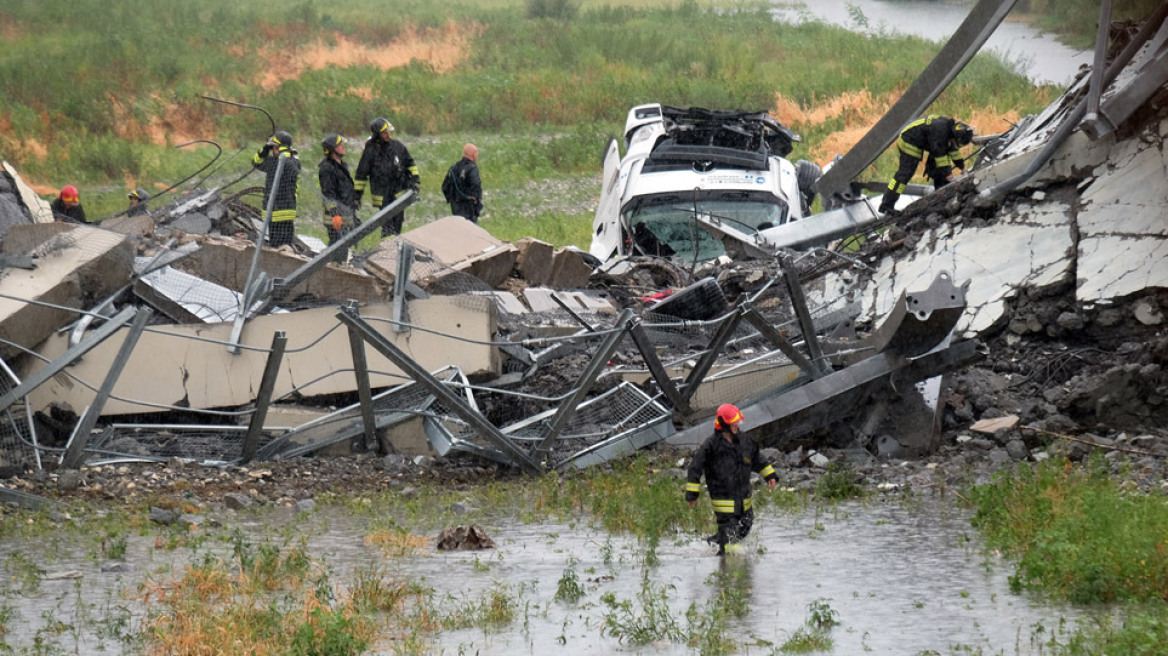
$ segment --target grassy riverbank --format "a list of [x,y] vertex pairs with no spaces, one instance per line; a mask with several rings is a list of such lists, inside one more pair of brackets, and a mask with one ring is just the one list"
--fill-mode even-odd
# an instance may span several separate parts
[[999,476],[994,483],[976,489],[973,498],[978,510],[974,522],[992,546],[1017,559],[1016,571],[1010,582],[1017,589],[1027,589],[1080,604],[1121,604],[1125,611],[1119,616],[1103,613],[1096,624],[1084,626],[1064,644],[1052,644],[1054,654],[1159,654],[1168,640],[1168,507],[1162,494],[1146,495],[1131,490],[1117,480],[1108,461],[1100,457],[1082,465],[1052,460]]
[[[207,144],[180,145],[202,138],[220,143],[226,152],[206,184],[229,182],[247,172],[249,156],[272,129],[263,113],[210,102],[203,95],[251,103],[270,111],[278,128],[290,129],[301,149],[309,190],[302,189],[304,224],[316,224],[315,166],[320,135],[335,131],[361,142],[371,117],[387,116],[411,149],[422,171],[423,201],[409,218],[416,223],[445,215],[437,184],[465,140],[485,145],[480,163],[488,201],[485,227],[504,238],[530,235],[585,247],[598,186],[600,153],[609,134],[619,134],[629,106],[653,100],[675,105],[769,110],[805,137],[792,156],[825,163],[856,141],[930,61],[938,46],[913,38],[873,38],[822,25],[790,26],[772,21],[765,2],[579,2],[574,11],[556,9],[564,3],[505,0],[440,4],[405,1],[389,16],[370,0],[338,6],[318,0],[283,6],[251,0],[208,0],[198,5],[49,0],[0,10],[0,76],[7,81],[0,152],[46,195],[67,183],[78,184],[92,218],[124,210],[126,190],[140,186],[156,193],[212,160],[216,151]],[[1034,88],[1008,64],[979,55],[932,109],[967,117],[983,131],[995,131],[1047,104],[1057,90]],[[885,178],[895,164],[887,157],[871,173]],[[257,183],[255,174],[231,188]]]

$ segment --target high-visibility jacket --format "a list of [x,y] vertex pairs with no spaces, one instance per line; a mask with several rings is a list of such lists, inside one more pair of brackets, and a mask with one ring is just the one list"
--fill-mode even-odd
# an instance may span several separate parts
[[762,456],[756,443],[746,436],[729,433],[732,441],[728,441],[717,431],[698,448],[687,471],[686,501],[695,501],[701,492],[701,478],[705,478],[707,488],[716,513],[740,513],[751,508],[750,499],[751,495],[750,476],[751,471],[758,472],[764,479],[777,481],[777,475],[773,467],[766,458]]
[[900,151],[922,160],[926,151],[934,158],[934,164],[937,168],[952,167],[964,169],[964,161],[960,151],[956,144],[956,120],[950,117],[934,115],[929,115],[911,123],[901,131],[898,146]]
[[379,208],[393,200],[399,194],[409,188],[416,188],[420,180],[418,168],[404,143],[395,139],[385,141],[379,137],[372,137],[367,140],[354,176],[354,181],[358,203],[368,187],[373,207]]
[[272,222],[291,221],[297,219],[297,198],[299,178],[301,167],[300,161],[289,148],[272,149],[267,153],[263,150],[257,152],[253,158],[253,165],[266,174],[263,200],[265,212],[273,191],[273,186],[280,158],[285,158],[285,163],[278,187],[275,191],[272,218]]

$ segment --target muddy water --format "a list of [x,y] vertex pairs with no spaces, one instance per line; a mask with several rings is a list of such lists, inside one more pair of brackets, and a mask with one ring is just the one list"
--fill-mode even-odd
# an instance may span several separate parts
[[[667,640],[636,646],[605,631],[605,618],[629,619],[601,599],[607,593],[615,603],[627,601],[636,616],[644,613],[643,589],[665,599],[669,618],[684,629],[687,608],[706,609],[729,581],[744,591],[748,611],[726,622],[742,653],[769,653],[803,626],[813,601],[824,604],[838,615],[830,654],[1004,653],[1037,655],[1036,626],[1053,627],[1079,616],[1076,610],[1008,592],[1009,564],[984,553],[965,512],[931,500],[913,508],[897,503],[852,504],[794,514],[772,511],[761,516],[744,552],[719,559],[706,544],[687,534],[659,544],[656,563],[646,566],[645,547],[627,536],[611,535],[582,524],[523,524],[508,518],[478,520],[499,545],[495,550],[472,552],[430,552],[390,559],[364,544],[365,523],[331,510],[240,527],[255,541],[275,533],[307,536],[310,554],[325,561],[341,584],[353,569],[373,565],[432,588],[437,606],[457,607],[495,591],[513,600],[516,620],[503,628],[450,631],[431,637],[432,654],[543,654],[558,650],[575,654],[695,654],[693,649]],[[7,645],[32,645],[38,634],[70,653],[128,653],[133,650],[109,636],[135,628],[144,609],[124,596],[150,575],[179,570],[189,561],[229,549],[223,540],[208,540],[197,552],[156,550],[153,537],[132,537],[128,546],[129,573],[102,573],[92,554],[93,543],[6,544],[3,550],[7,604],[18,609],[19,621],[7,621]],[[9,553],[32,554],[49,574],[78,571],[81,579],[42,580],[37,591],[21,590],[19,568]],[[576,572],[585,594],[575,605],[554,600],[558,584],[568,568]],[[394,654],[394,642],[377,645],[373,653]]]
[[[946,1],[923,1],[885,2],[878,0],[816,0],[803,3],[786,0],[774,0],[776,7],[774,14],[783,20],[796,23],[806,20],[818,20],[866,33],[893,32],[914,35],[942,42],[957,29],[975,3]],[[1009,15],[987,41],[985,48],[996,53],[1005,61],[1020,63],[1019,70],[1024,72],[1037,84],[1067,85],[1073,80],[1081,65],[1090,65],[1092,52],[1072,49],[1060,43],[1050,35],[1038,31],[1023,23],[1011,22]]]

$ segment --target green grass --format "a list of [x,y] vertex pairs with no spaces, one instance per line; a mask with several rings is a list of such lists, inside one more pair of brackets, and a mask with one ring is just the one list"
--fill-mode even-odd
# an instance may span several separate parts
[[[745,2],[676,2],[491,0],[445,4],[405,0],[386,14],[374,0],[337,4],[314,0],[278,5],[249,0],[162,4],[131,0],[111,6],[99,0],[46,0],[0,9],[0,78],[6,79],[6,103],[0,114],[2,155],[32,181],[57,188],[69,182],[80,185],[88,213],[97,219],[125,209],[127,188],[163,189],[209,162],[215,150],[207,146],[173,147],[194,137],[215,140],[233,160],[206,183],[224,183],[247,171],[249,156],[271,130],[262,113],[207,102],[203,94],[252,103],[270,110],[280,128],[291,130],[301,150],[307,182],[302,192],[301,230],[321,236],[315,176],[319,136],[335,131],[354,139],[349,165],[355,166],[369,119],[382,114],[394,122],[422,170],[422,201],[406,213],[409,227],[447,214],[437,186],[465,140],[478,143],[487,205],[481,225],[507,241],[531,235],[559,245],[588,246],[602,151],[608,136],[619,133],[629,106],[649,101],[722,108],[772,109],[777,93],[806,109],[862,88],[877,96],[900,93],[934,55],[937,46],[919,39],[866,37],[825,25],[789,26],[771,21],[765,3]],[[259,85],[270,59],[316,42],[336,43],[337,36],[373,50],[383,49],[412,32],[424,36],[467,35],[463,57],[442,71],[421,60],[386,70],[362,64],[302,71],[269,88]],[[1032,88],[1013,66],[979,55],[931,110],[963,116],[976,109],[1009,108],[1032,113],[1050,101],[1054,90]],[[807,143],[792,154],[797,159],[830,134],[849,127],[858,117],[848,112],[801,128]],[[871,173],[886,178],[896,162],[884,156]],[[254,174],[228,190],[259,182]]]

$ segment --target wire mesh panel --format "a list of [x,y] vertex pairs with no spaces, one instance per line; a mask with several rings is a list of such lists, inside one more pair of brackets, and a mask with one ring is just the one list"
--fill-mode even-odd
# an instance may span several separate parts
[[[41,463],[30,408],[22,401],[7,408],[0,415],[0,470],[21,471],[32,468],[41,469]],[[5,395],[19,384],[19,380],[6,364],[0,361],[0,396]]]
[[[111,424],[100,435],[91,438],[85,451],[87,464],[108,459],[131,459],[164,462],[173,457],[205,463],[228,463],[240,461],[247,426],[152,425],[148,424]],[[261,435],[261,447],[272,438]]]

